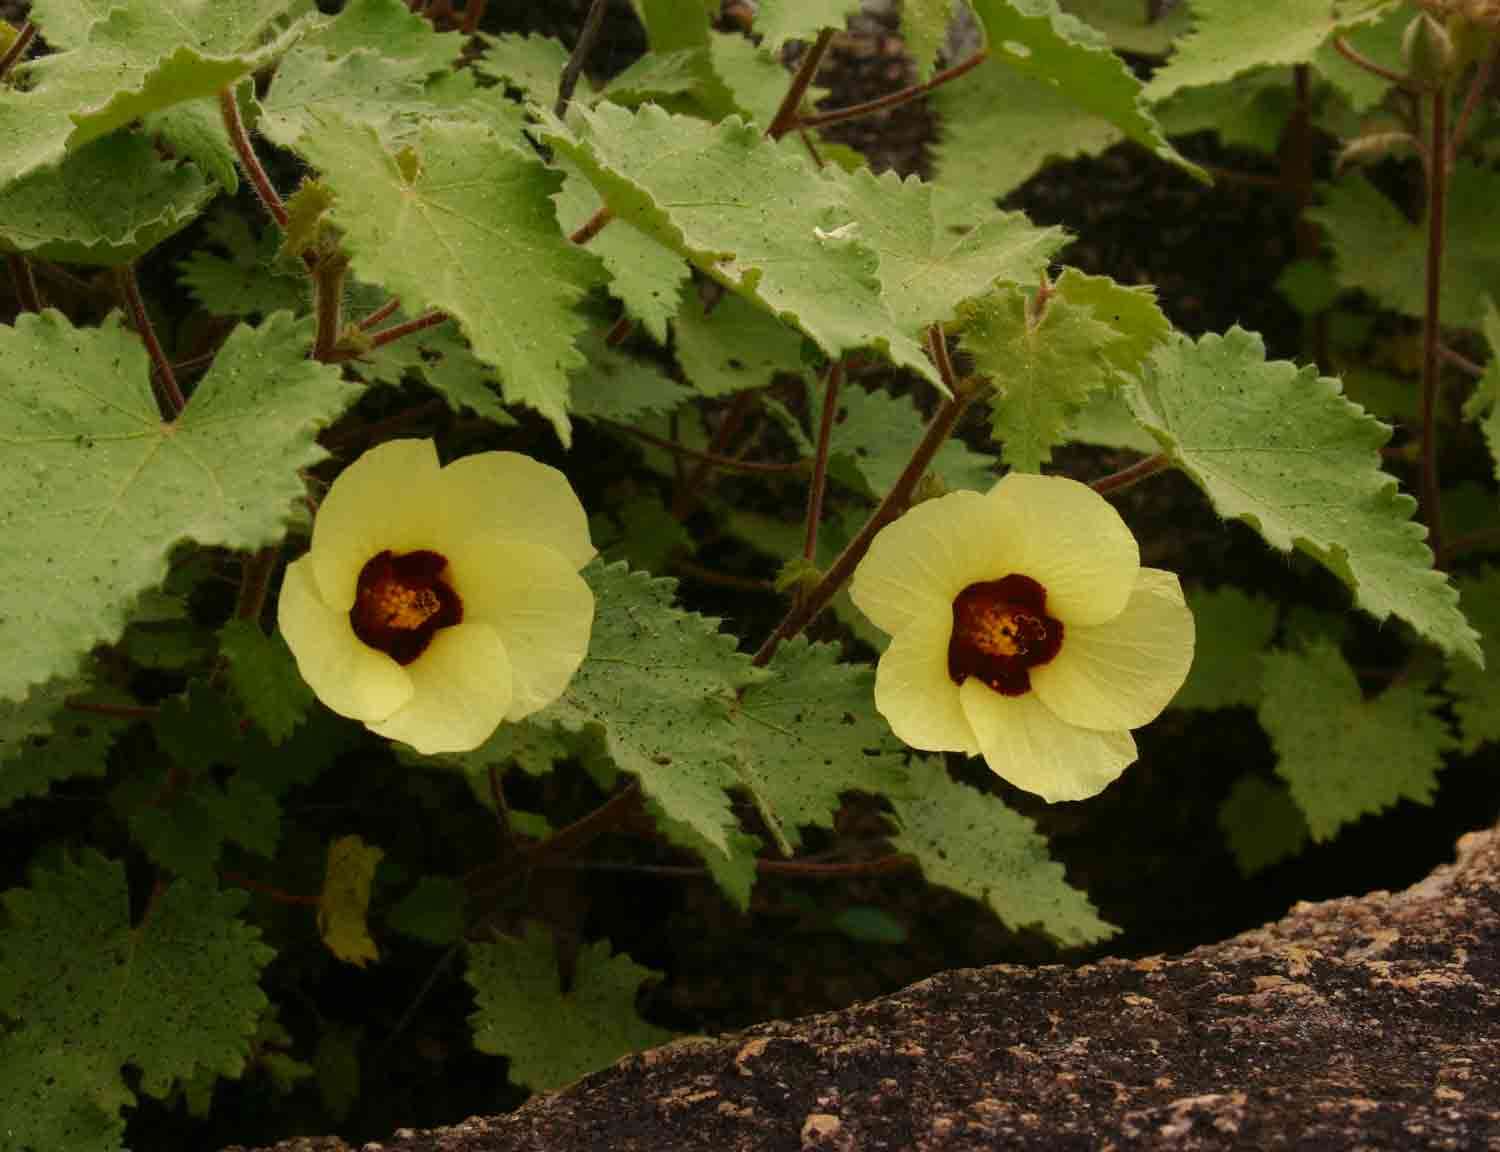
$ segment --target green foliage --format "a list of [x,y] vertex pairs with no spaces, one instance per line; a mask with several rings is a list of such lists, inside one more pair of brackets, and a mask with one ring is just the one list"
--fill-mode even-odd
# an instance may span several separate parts
[[[852,479],[876,499],[884,496],[894,484],[923,433],[924,420],[908,398],[895,397],[883,391],[867,391],[857,383],[846,383],[839,395],[839,422],[833,433],[833,465],[842,477],[852,470]],[[993,457],[975,451],[956,438],[946,441],[933,460],[931,469],[949,489],[963,488],[987,491],[998,477],[997,463]]]
[[477,1008],[470,1019],[478,1049],[510,1059],[510,1079],[538,1091],[554,1090],[631,1052],[666,1042],[673,1035],[640,1019],[634,1001],[643,982],[660,974],[637,964],[624,954],[612,954],[608,940],[589,942],[577,954],[570,987],[562,987],[552,935],[535,922],[526,923],[524,937],[497,936],[492,942],[470,945],[465,978],[475,991]]
[[1248,877],[1301,853],[1308,840],[1308,828],[1300,810],[1287,790],[1257,775],[1246,774],[1238,778],[1219,810],[1219,823],[1240,872]]
[[1416,504],[1380,466],[1379,450],[1390,430],[1341,397],[1338,382],[1282,361],[1266,361],[1261,338],[1234,327],[1225,336],[1208,335],[1196,344],[1180,337],[1151,355],[1140,385],[1127,393],[1134,411],[1179,466],[1205,491],[1219,515],[1244,520],[1274,547],[1287,552],[1295,547],[1313,557],[1351,586],[1357,604],[1379,621],[1396,614],[1444,651],[1481,661],[1478,637],[1458,609],[1457,594],[1442,573],[1434,570],[1423,527],[1410,520]]
[[1196,642],[1193,663],[1186,681],[1172,702],[1172,707],[1208,710],[1240,706],[1253,707],[1259,701],[1262,677],[1261,656],[1270,643],[1277,626],[1277,606],[1271,599],[1226,584],[1214,590],[1194,589],[1186,597],[1195,621]]
[[391,908],[386,918],[387,927],[398,933],[438,947],[446,947],[461,939],[464,931],[466,894],[461,883],[448,877],[425,876],[420,878],[405,896]]
[[133,1083],[150,1096],[164,1099],[175,1084],[205,1073],[238,1078],[246,1064],[250,1039],[268,1005],[257,978],[272,954],[255,930],[238,919],[245,897],[181,879],[163,887],[137,923],[132,923],[124,866],[90,851],[53,869],[35,868],[29,888],[11,890],[1,897],[8,919],[0,935],[0,1014],[16,1023],[0,1042],[0,1111],[9,1148],[113,1152],[121,1146],[121,1110],[136,1099],[121,1072],[129,1066]]
[[789,40],[813,41],[823,29],[843,29],[848,17],[859,10],[859,0],[762,0],[757,10],[754,28],[761,35],[764,48],[776,51]]
[[1007,808],[999,798],[952,781],[939,757],[912,757],[898,779],[890,781],[887,791],[899,826],[892,845],[916,857],[927,880],[984,902],[1008,926],[1017,930],[1033,927],[1065,946],[1078,947],[1109,938],[1117,929],[1102,920],[1085,896],[1065,883],[1063,866],[1050,860],[1044,838],[1037,833],[1031,821]]
[[[585,325],[573,306],[599,278],[597,260],[569,244],[560,234],[549,198],[559,181],[536,160],[500,142],[478,124],[427,124],[413,137],[420,170],[410,180],[372,129],[322,115],[317,133],[304,138],[301,148],[337,194],[331,220],[343,229],[356,274],[399,295],[408,309],[440,308],[458,321],[479,359],[498,368],[506,401],[530,406],[547,417],[565,444],[571,439],[567,414],[568,373],[584,362],[572,344]],[[524,327],[513,322],[517,315],[527,316]]]
[[10,609],[0,621],[0,645],[9,653],[0,677],[0,698],[20,699],[28,686],[72,672],[87,649],[119,638],[130,604],[165,577],[168,554],[182,540],[234,548],[256,548],[277,540],[303,487],[298,471],[324,458],[312,437],[348,404],[354,391],[332,368],[307,361],[304,330],[284,316],[234,330],[178,420],[162,424],[152,397],[147,357],[137,338],[114,321],[96,329],[76,329],[57,312],[21,316],[14,327],[0,328],[0,387],[11,446],[0,466],[0,477],[11,497],[0,516],[0,532],[29,546],[4,550],[0,578],[13,591]]
[[1457,744],[1436,712],[1439,703],[1422,681],[1411,679],[1392,684],[1376,697],[1365,699],[1354,673],[1333,643],[1319,639],[1296,651],[1277,651],[1266,655],[1259,717],[1277,753],[1277,772],[1286,782],[1315,842],[1330,839],[1342,826],[1406,799],[1425,804],[1432,801],[1443,754]]
[[1137,141],[1159,158],[1178,165],[1201,180],[1207,178],[1200,168],[1183,158],[1168,141],[1147,106],[1146,93],[1125,62],[1113,53],[1099,34],[1059,8],[1056,0],[972,0],[972,7],[984,28],[992,59],[984,67],[1005,67],[1042,78],[1078,107],[1115,125],[1128,138]]
[[1330,4],[1309,4],[1301,0],[1270,0],[1250,6],[1235,0],[1190,0],[1194,29],[1180,40],[1166,66],[1154,75],[1146,91],[1152,101],[1161,101],[1181,89],[1221,83],[1259,66],[1308,63],[1322,44],[1337,32],[1371,21],[1394,5],[1394,0],[1335,0]]
[[687,295],[672,325],[677,359],[687,380],[699,394],[710,397],[725,396],[742,390],[765,388],[778,373],[802,373],[802,335],[737,295],[727,293],[707,312],[695,292]]
[[1093,395],[1105,386],[1112,372],[1106,348],[1122,338],[1116,330],[1093,315],[1092,309],[1060,299],[1050,300],[1038,318],[1032,300],[1017,288],[997,292],[965,309],[961,342],[978,372],[991,378],[996,390],[990,402],[995,437],[1002,443],[1002,457],[1012,469],[1034,472],[1051,459],[1052,449],[1066,441],[1069,426]]
[[793,323],[832,356],[871,346],[938,385],[937,374],[908,327],[897,322],[882,295],[877,252],[859,236],[850,183],[834,169],[815,170],[803,154],[771,143],[755,129],[732,118],[717,126],[645,106],[634,114],[605,104],[590,112],[579,109],[579,137],[553,126],[545,138],[587,175],[613,213],[678,252],[713,277]]
[[1154,20],[1148,7],[1133,0],[1061,0],[1062,8],[1104,34],[1115,49],[1146,55],[1164,55],[1174,40],[1191,25],[1189,4],[1178,4],[1156,15]]
[[[61,165],[34,173],[0,190],[0,246],[39,257],[67,263],[114,265],[128,263],[190,224],[216,192],[195,166],[162,163],[148,138],[131,134],[116,134],[90,143],[71,153]],[[119,190],[99,196],[98,188]]]
[[1456,663],[1449,668],[1445,687],[1454,697],[1453,709],[1458,722],[1462,751],[1472,754],[1483,744],[1500,740],[1500,569],[1487,564],[1474,574],[1458,577],[1457,583],[1465,611],[1477,626],[1483,639],[1485,666],[1482,670],[1470,664]]
[[305,718],[313,703],[314,695],[298,674],[290,653],[280,635],[267,636],[254,621],[237,619],[225,626],[220,635],[220,651],[226,663],[228,678],[250,717],[274,744],[281,744]]
[[19,703],[0,700],[0,810],[27,796],[44,795],[54,782],[80,776],[98,777],[106,774],[106,758],[112,744],[129,722],[123,718],[67,709],[64,703],[70,699],[101,701],[86,679],[53,681],[35,686]]
[[[1413,317],[1423,316],[1427,230],[1426,221],[1414,224],[1360,173],[1348,174],[1325,190],[1322,204],[1308,210],[1307,216],[1325,229],[1335,256],[1335,271],[1342,286],[1365,292],[1383,306]],[[1445,325],[1479,328],[1485,318],[1485,294],[1500,295],[1500,251],[1490,240],[1500,232],[1500,174],[1462,161],[1453,168],[1446,210],[1446,234],[1463,242],[1449,242],[1445,250],[1439,312]]]
[[356,834],[335,839],[328,847],[325,878],[318,902],[318,929],[325,946],[341,960],[361,968],[378,957],[378,950],[368,931],[367,918],[375,871],[384,854],[383,850],[367,843]]
[[204,231],[204,244],[222,250],[224,255],[215,255],[202,246],[178,266],[182,280],[202,307],[219,316],[263,316],[282,310],[298,313],[307,311],[310,294],[306,277],[276,265],[280,237],[270,228],[255,236],[242,216],[221,211],[210,219]]
[[1491,355],[1483,374],[1464,406],[1463,413],[1466,419],[1478,422],[1492,459],[1496,478],[1500,481],[1500,313],[1493,300],[1486,297],[1482,330]]

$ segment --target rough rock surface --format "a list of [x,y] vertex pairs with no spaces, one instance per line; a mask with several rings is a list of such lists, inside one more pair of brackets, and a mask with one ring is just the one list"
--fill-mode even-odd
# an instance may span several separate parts
[[[1177,957],[1106,961],[1080,968],[1003,966],[941,974],[891,996],[835,1012],[709,1040],[685,1041],[633,1057],[510,1114],[428,1132],[405,1132],[364,1152],[638,1152],[771,1150],[1148,1149],[1500,1149],[1500,829],[1461,839],[1456,860],[1406,892],[1301,905],[1276,924]],[[347,1152],[338,1140],[304,1140],[278,1145],[275,1152]]]

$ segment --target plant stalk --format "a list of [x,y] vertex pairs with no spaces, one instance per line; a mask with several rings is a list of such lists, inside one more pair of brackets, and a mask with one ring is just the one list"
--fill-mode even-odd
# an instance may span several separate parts
[[20,309],[24,312],[40,312],[42,307],[41,299],[30,261],[26,256],[18,253],[7,254],[7,265],[14,284],[15,291]]
[[834,33],[833,28],[825,28],[820,31],[818,38],[805,52],[783,100],[765,133],[769,139],[778,140],[797,125],[800,103],[811,85],[831,44]]
[[1089,485],[1095,492],[1104,495],[1125,489],[1149,477],[1172,468],[1174,462],[1164,453],[1157,453],[1116,472],[1094,481]]
[[936,73],[926,82],[912,85],[867,102],[822,112],[800,118],[797,125],[801,128],[820,128],[864,117],[909,103],[946,84],[961,77],[981,64],[989,57],[987,51],[981,50],[962,62]]
[[142,338],[155,369],[155,375],[160,384],[157,398],[163,419],[169,422],[176,419],[186,407],[186,401],[177,382],[172,366],[161,345],[141,297],[133,266],[127,264],[117,266],[114,271],[117,285],[135,328]]
[[1446,132],[1447,90],[1441,86],[1430,94],[1427,235],[1423,329],[1423,366],[1421,452],[1421,498],[1436,568],[1444,566],[1436,425],[1441,369],[1440,344],[1440,297],[1446,209],[1449,151]]
[[289,218],[283,202],[258,159],[239,111],[233,88],[229,86],[218,92],[222,118],[233,147],[259,199],[283,231],[287,226]]
[[839,360],[831,364],[825,378],[825,390],[807,503],[803,557],[810,564],[816,564],[818,536],[826,487],[828,465],[831,446],[832,427],[837,418],[839,393],[844,373],[843,362]]
[[4,77],[23,57],[36,33],[36,27],[28,20],[23,22],[17,33],[15,40],[0,58],[0,80]]
[[607,0],[593,0],[579,35],[561,76],[557,98],[554,107],[554,114],[560,119],[564,118],[582,72],[583,66],[599,34],[607,5]]

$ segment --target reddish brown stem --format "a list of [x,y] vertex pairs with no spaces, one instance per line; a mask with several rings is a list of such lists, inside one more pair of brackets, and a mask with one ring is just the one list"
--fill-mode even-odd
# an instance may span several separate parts
[[1467,133],[1470,120],[1488,88],[1498,49],[1485,57],[1478,66],[1467,91],[1464,103],[1455,122],[1448,144],[1447,158],[1450,168],[1456,161],[1458,152]]
[[606,334],[605,343],[611,347],[618,347],[627,339],[634,327],[633,322],[628,315],[622,314],[614,323]]
[[259,199],[281,228],[286,229],[289,218],[281,198],[271,183],[255,152],[239,111],[233,88],[229,86],[219,92],[221,115],[232,145]]
[[586,221],[570,234],[569,238],[572,243],[582,246],[590,242],[610,221],[613,217],[608,206],[602,206]]
[[125,719],[151,719],[159,713],[159,707],[146,705],[123,705],[77,700],[67,700],[64,705],[72,711]]
[[359,321],[357,327],[362,331],[372,328],[391,316],[400,308],[400,297],[392,297],[379,308]]
[[842,361],[835,361],[830,366],[825,378],[825,389],[806,512],[803,557],[810,565],[816,562],[818,536],[826,485],[832,429],[837,417],[839,392],[844,373]]
[[1116,492],[1173,467],[1171,459],[1165,453],[1159,453],[1143,459],[1119,471],[1094,481],[1089,486],[1102,495]]
[[1425,273],[1425,303],[1423,321],[1423,370],[1421,456],[1421,498],[1436,568],[1443,568],[1443,556],[1436,417],[1440,383],[1441,359],[1439,354],[1441,277],[1448,177],[1448,157],[1446,120],[1447,88],[1438,88],[1430,94],[1427,229],[1427,249]]
[[117,285],[135,328],[143,339],[160,385],[158,402],[163,418],[168,421],[174,420],[186,408],[186,401],[180,389],[171,365],[159,341],[140,294],[133,267],[127,264],[115,267],[115,276]]
[[369,348],[378,348],[417,332],[442,324],[448,320],[447,314],[441,311],[433,310],[413,319],[375,333],[370,337]]
[[258,622],[264,609],[270,582],[280,557],[280,545],[274,545],[250,554],[243,563],[235,613],[236,618]]
[[461,29],[464,34],[471,35],[478,31],[479,26],[485,12],[487,0],[467,0],[463,14],[464,18]]
[[320,903],[319,897],[291,893],[279,888],[261,883],[237,872],[226,871],[220,875],[223,882],[268,897],[277,903],[293,906],[304,906],[317,907]]
[[981,50],[974,55],[961,62],[934,74],[928,81],[912,85],[867,102],[801,117],[798,122],[802,128],[820,128],[864,117],[909,103],[946,84],[958,79],[984,62],[988,57],[988,52]]
[[1356,50],[1341,35],[1333,38],[1333,46],[1338,53],[1356,66],[1386,80],[1396,86],[1405,89],[1409,87],[1409,79],[1405,76],[1372,61]]
[[[724,415],[705,455],[733,459],[725,451],[731,439],[740,428],[758,401],[757,393],[746,390],[735,395]],[[688,517],[705,489],[714,464],[700,457],[695,467],[687,472],[682,483],[675,491],[670,512],[680,522]]]
[[30,261],[26,256],[18,253],[7,254],[7,264],[21,311],[32,312],[41,312],[42,303]]
[[877,533],[904,511],[916,486],[939,448],[947,439],[975,393],[961,388],[954,397],[945,400],[932,419],[901,475],[866,523],[835,560],[825,575],[787,614],[755,654],[753,664],[763,666],[770,661],[781,642],[796,635],[815,619],[852,575]]
[[329,254],[317,262],[312,274],[315,298],[316,332],[312,358],[323,363],[331,363],[342,327],[342,303],[347,261],[339,254]]
[[1443,344],[1439,344],[1438,354],[1441,358],[1459,368],[1465,372],[1477,378],[1484,376],[1487,371],[1484,367],[1464,356],[1455,350]]
[[835,29],[825,27],[804,54],[787,92],[781,104],[766,130],[766,136],[776,141],[796,126],[801,102],[812,83],[830,46]]
[[804,461],[777,462],[773,461],[752,461],[694,449],[634,426],[610,422],[614,426],[641,440],[670,452],[679,457],[698,461],[712,468],[759,474],[786,474],[805,471],[809,465]]
[[554,113],[560,120],[564,117],[583,69],[584,63],[600,33],[608,0],[593,0],[573,49],[566,64],[559,83],[558,95],[554,105]]
[[0,79],[4,78],[15,64],[21,60],[35,35],[36,30],[33,24],[28,20],[23,22],[17,33],[16,38],[0,58]]

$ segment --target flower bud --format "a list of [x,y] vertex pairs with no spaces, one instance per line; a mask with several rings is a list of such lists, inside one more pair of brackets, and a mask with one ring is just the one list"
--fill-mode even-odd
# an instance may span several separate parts
[[1449,80],[1455,67],[1456,53],[1452,39],[1442,25],[1425,11],[1412,18],[1403,35],[1402,52],[1407,75],[1413,83],[1424,89],[1442,88]]

